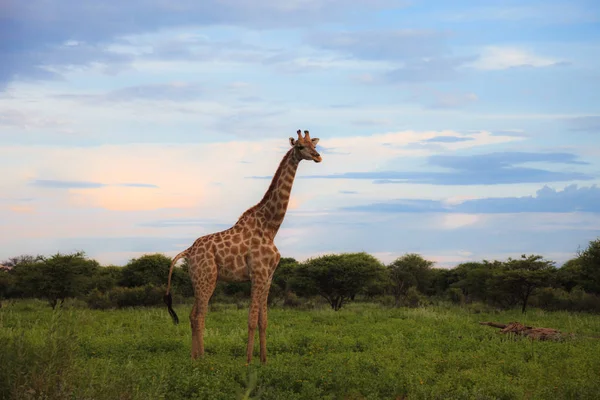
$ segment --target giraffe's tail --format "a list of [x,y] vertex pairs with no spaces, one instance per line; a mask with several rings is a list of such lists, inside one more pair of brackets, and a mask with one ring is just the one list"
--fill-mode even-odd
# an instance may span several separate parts
[[168,308],[168,311],[172,318],[174,323],[176,324],[180,323],[178,317],[172,307],[172,297],[170,293],[171,280],[173,269],[178,260],[183,257],[187,256],[188,252],[188,248],[182,252],[176,255],[173,259],[171,263],[168,277],[168,281],[166,293],[163,299]]

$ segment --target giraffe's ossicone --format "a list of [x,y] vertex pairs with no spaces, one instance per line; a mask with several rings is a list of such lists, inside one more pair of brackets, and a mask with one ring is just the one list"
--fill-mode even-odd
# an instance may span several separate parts
[[192,348],[191,355],[193,359],[204,354],[204,343],[203,336],[208,303],[218,280],[229,281],[251,281],[251,302],[249,311],[248,324],[247,363],[251,363],[256,326],[259,328],[260,352],[260,359],[263,364],[266,360],[267,299],[274,271],[280,261],[280,254],[274,243],[274,239],[285,217],[296,172],[301,160],[311,160],[318,163],[322,160],[316,149],[319,138],[310,138],[309,131],[304,131],[304,137],[298,129],[298,139],[289,138],[291,148],[282,159],[269,187],[260,202],[245,211],[234,225],[229,229],[200,237],[188,248],[176,256],[172,261],[168,277],[168,283],[165,302],[175,323],[179,320],[172,306],[172,298],[170,292],[171,279],[173,268],[180,258],[186,258],[189,265],[189,271],[194,290],[195,301],[190,316],[192,335]]

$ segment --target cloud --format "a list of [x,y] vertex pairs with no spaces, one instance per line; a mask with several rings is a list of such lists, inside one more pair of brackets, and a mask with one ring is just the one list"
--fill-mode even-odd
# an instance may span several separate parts
[[410,199],[401,199],[393,202],[375,203],[355,206],[345,207],[341,209],[344,211],[366,212],[389,213],[420,213],[443,212],[448,212],[450,209],[443,204],[442,202],[434,200]]
[[352,124],[356,126],[367,127],[376,127],[387,126],[391,125],[391,121],[390,120],[382,119],[359,119],[361,120],[357,120],[351,121]]
[[448,57],[421,59],[405,63],[405,65],[394,69],[384,74],[385,81],[393,83],[422,82],[431,81],[445,81],[458,78],[462,73],[459,68],[475,58],[470,57]]
[[306,40],[313,46],[336,51],[346,55],[360,59],[373,60],[384,60],[403,61],[424,58],[443,54],[449,51],[445,43],[446,34],[434,31],[424,30],[407,30],[339,32],[335,33],[327,32],[316,32],[309,35]]
[[110,91],[103,94],[65,94],[57,95],[58,98],[65,99],[81,100],[96,103],[106,103],[111,104],[119,102],[125,102],[139,100],[184,102],[198,99],[203,97],[204,93],[203,87],[197,83],[173,82],[173,83],[130,86]]
[[545,254],[560,262],[574,256],[578,245],[586,243],[600,233],[598,226],[600,215],[580,213],[526,213],[475,215],[463,213],[396,213],[353,212],[340,211],[323,216],[290,219],[294,226],[301,220],[306,231],[296,245],[281,250],[288,254],[314,254],[322,252],[366,251],[372,254],[390,253],[399,254],[414,252],[425,255],[450,256],[461,256],[459,260],[505,259],[509,256],[518,256],[523,253]]
[[514,164],[519,164],[535,162],[540,162],[564,164],[586,165],[589,163],[577,160],[578,156],[574,154],[566,153],[542,153],[520,152],[497,152],[493,153],[466,156],[444,155],[435,155],[430,157],[429,161],[432,165],[461,170],[476,169],[488,169],[492,170],[509,167]]
[[105,184],[96,182],[75,181],[51,180],[38,179],[31,181],[31,185],[42,188],[63,189],[76,189],[87,188],[85,189],[94,188],[101,188],[106,186]]
[[425,142],[432,143],[452,143],[468,141],[473,140],[473,138],[471,137],[449,136],[439,136],[437,137],[436,137],[425,140]]
[[569,125],[571,131],[584,132],[588,132],[593,133],[600,132],[600,116],[587,116],[583,117],[579,117],[573,118],[567,120],[567,124]]
[[220,223],[214,220],[206,219],[182,218],[177,219],[166,219],[147,222],[140,223],[139,226],[145,227],[160,228],[187,227],[199,227],[215,229],[219,230],[229,228],[231,224]]
[[518,166],[527,163],[542,163],[580,165],[586,165],[586,162],[578,161],[576,155],[567,153],[498,152],[494,153],[464,156],[446,155],[433,155],[428,158],[428,164],[435,167],[440,167],[452,170],[448,172],[432,172],[410,171],[406,172],[392,171],[351,172],[327,175],[313,175],[300,177],[306,179],[366,179],[378,184],[401,183],[412,183],[446,185],[493,185],[504,184],[557,182],[579,180],[590,180],[594,178],[586,173],[554,171],[544,169]]
[[558,3],[546,2],[534,4],[528,4],[514,5],[510,4],[478,6],[471,7],[457,11],[445,12],[442,18],[443,20],[462,23],[476,21],[505,21],[509,22],[516,21],[540,22],[544,24],[565,24],[598,21],[598,15],[583,4],[577,4],[577,2],[563,3]]
[[57,189],[97,189],[111,186],[135,188],[158,188],[158,186],[153,184],[137,183],[104,184],[104,183],[84,181],[72,181],[58,180],[36,179],[29,183],[34,187]]
[[91,3],[72,0],[58,1],[31,0],[26,2],[10,2],[3,11],[2,28],[4,40],[0,44],[0,89],[13,79],[56,79],[60,77],[59,69],[76,66],[89,66],[94,63],[109,64],[125,64],[131,61],[131,55],[125,54],[110,47],[111,43],[129,35],[141,34],[181,26],[231,25],[266,28],[286,28],[313,25],[321,21],[334,20],[343,15],[351,15],[362,10],[376,10],[391,6],[396,6],[401,2],[392,0],[386,1],[354,0],[350,1],[332,0],[326,2],[306,1],[283,3],[267,0],[252,1],[242,0],[219,0],[167,2],[148,0],[133,0],[125,3],[109,2],[100,7]]
[[483,49],[482,53],[478,59],[468,65],[470,67],[482,70],[501,70],[520,67],[546,67],[560,65],[564,63],[564,61],[536,55],[524,49],[513,47],[489,46]]
[[498,129],[491,131],[492,135],[505,136],[521,137],[525,137],[530,136],[521,129]]
[[579,188],[576,184],[565,187],[561,192],[546,186],[536,192],[536,196],[518,197],[494,198],[468,200],[456,206],[456,209],[462,212],[477,213],[521,213],[525,212],[538,213],[550,212],[554,213],[569,212],[591,212],[600,213],[600,188],[595,185]]
[[145,188],[159,188],[159,186],[153,184],[139,183],[124,183],[122,184],[117,184],[116,186],[128,187]]
[[[419,199],[402,199],[391,202],[375,203],[341,208],[344,211],[386,213],[442,213],[455,214],[451,217],[444,217],[448,225],[460,225],[459,221],[471,221],[467,216],[477,214],[545,213],[562,213],[583,212],[600,213],[600,188],[595,185],[587,187],[579,187],[574,184],[565,187],[562,191],[545,186],[538,190],[534,196],[485,198],[469,199],[460,202]],[[475,216],[471,223],[476,221]]]
[[395,83],[436,81],[452,79],[460,75],[459,67],[476,58],[469,56],[458,57],[453,55],[450,47],[446,42],[449,35],[444,32],[429,30],[417,30],[405,29],[403,30],[381,30],[342,32],[316,32],[308,36],[307,42],[316,47],[332,51],[343,56],[361,60],[385,62],[390,66],[387,71],[379,75],[363,74],[354,78],[365,83]]
[[73,133],[70,127],[72,122],[65,118],[59,118],[55,116],[51,117],[44,116],[38,113],[32,112],[26,112],[14,109],[5,109],[0,111],[0,128],[19,128],[24,130],[41,129],[52,129],[64,133]]
[[457,214],[448,214],[443,216],[440,224],[442,229],[448,229],[452,230],[476,224],[480,219],[479,215],[455,213]]
[[433,101],[429,106],[431,108],[446,109],[450,109],[462,107],[475,102],[479,99],[477,95],[473,93],[438,93],[435,97]]

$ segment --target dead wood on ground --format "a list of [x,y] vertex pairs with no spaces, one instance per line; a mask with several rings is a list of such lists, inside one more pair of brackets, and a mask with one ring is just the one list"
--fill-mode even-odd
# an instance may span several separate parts
[[480,322],[480,324],[502,329],[498,333],[507,334],[513,334],[528,337],[534,340],[561,340],[567,338],[572,338],[575,334],[561,332],[555,329],[526,326],[518,322],[510,322],[509,324],[505,324],[494,322]]

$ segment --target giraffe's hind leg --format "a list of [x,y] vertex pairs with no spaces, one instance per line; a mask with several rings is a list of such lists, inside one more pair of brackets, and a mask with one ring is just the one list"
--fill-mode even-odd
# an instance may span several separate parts
[[262,296],[260,304],[258,325],[259,329],[260,355],[260,360],[262,364],[266,363],[267,359],[266,330],[268,323],[268,319],[267,315],[268,311],[268,297],[274,272],[279,262],[280,258],[279,252],[276,251],[268,278]]
[[205,319],[208,309],[208,303],[215,289],[217,280],[217,269],[215,263],[204,263],[203,268],[199,270],[197,275],[192,278],[194,286],[195,297],[195,301],[190,314],[190,322],[192,334],[192,349],[191,356],[193,360],[204,355],[204,337]]

